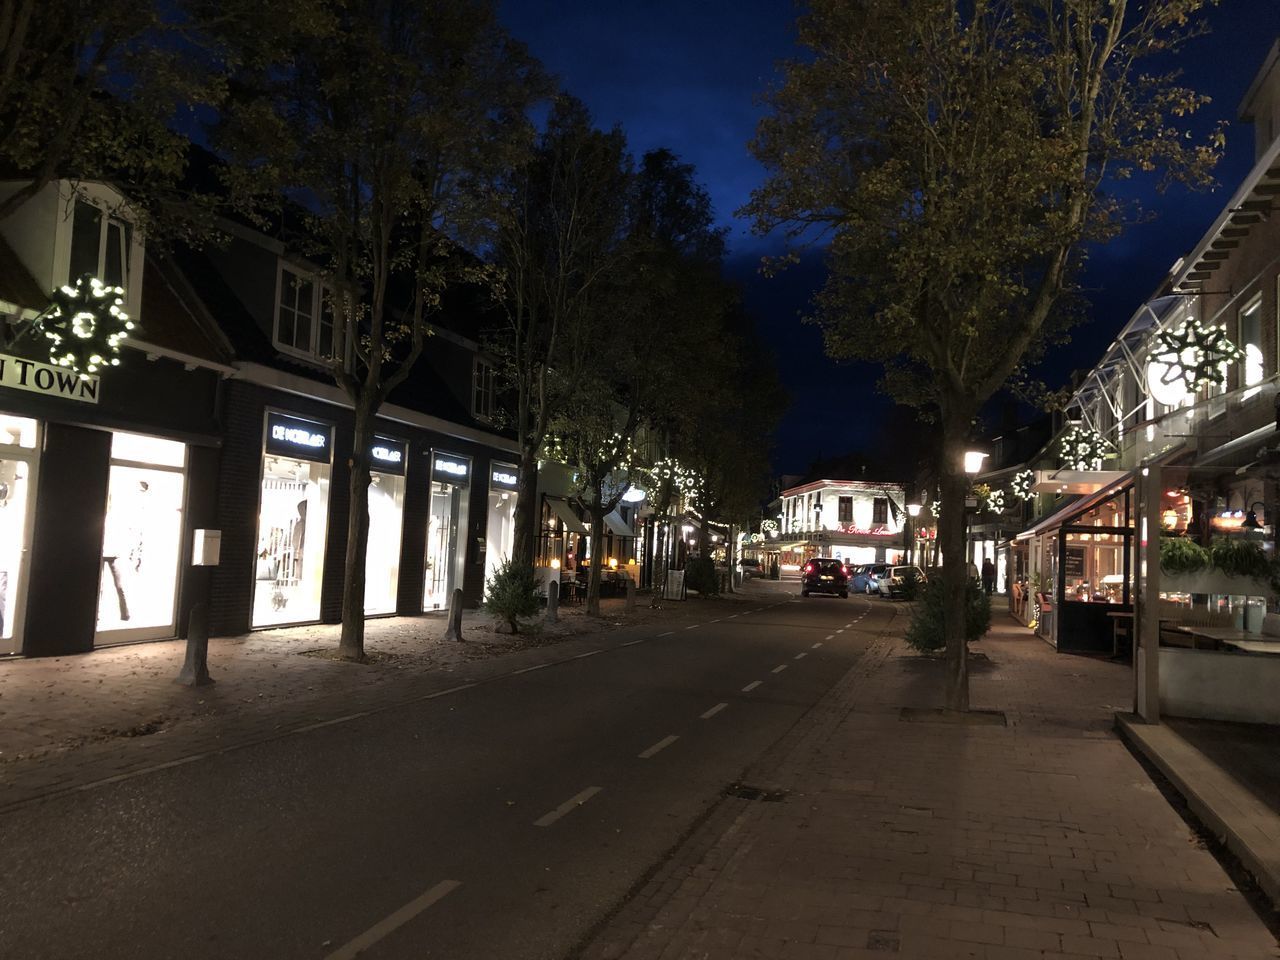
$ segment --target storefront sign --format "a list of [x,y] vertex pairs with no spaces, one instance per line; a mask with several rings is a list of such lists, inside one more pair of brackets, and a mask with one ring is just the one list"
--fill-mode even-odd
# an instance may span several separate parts
[[330,425],[313,422],[275,413],[268,413],[265,446],[268,452],[305,460],[326,463],[330,460],[332,429]]
[[454,455],[437,452],[433,454],[432,469],[432,481],[464,486],[469,484],[471,468],[470,459]]
[[876,536],[894,536],[894,531],[885,526],[880,526],[869,528],[860,527],[854,523],[848,523],[840,526],[836,532],[840,532],[853,535]]
[[407,456],[407,442],[379,436],[375,436],[374,441],[369,450],[371,465],[371,469],[381,473],[404,475]]
[[506,491],[517,491],[519,482],[519,468],[513,465],[501,463],[491,463],[490,470],[490,489]]
[[98,402],[100,379],[96,376],[87,376],[83,379],[68,369],[0,353],[0,386],[94,404]]

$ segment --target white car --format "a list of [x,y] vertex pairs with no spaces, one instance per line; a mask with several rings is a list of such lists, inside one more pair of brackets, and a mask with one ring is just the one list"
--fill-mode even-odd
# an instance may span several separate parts
[[921,583],[926,582],[926,575],[918,566],[902,565],[888,568],[883,576],[877,581],[877,589],[881,597],[891,599],[904,595],[910,582]]

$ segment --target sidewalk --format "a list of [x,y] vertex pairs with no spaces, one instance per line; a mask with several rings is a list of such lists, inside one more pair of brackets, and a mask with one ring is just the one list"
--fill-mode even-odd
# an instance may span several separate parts
[[973,708],[1003,711],[1006,723],[948,723],[926,710],[942,703],[941,663],[913,655],[896,636],[882,636],[864,661],[746,780],[767,791],[787,791],[780,803],[730,797],[582,952],[584,960],[751,960],[878,960],[888,955],[923,960],[1106,957],[1140,960],[1277,957],[1276,940],[1112,731],[1114,713],[1128,709],[1131,675],[1127,667],[1100,660],[1062,656],[999,614],[990,634],[974,647],[971,686]]
[[0,810],[44,797],[284,736],[316,724],[442,694],[463,684],[483,682],[524,667],[566,659],[589,645],[614,644],[664,623],[708,616],[707,611],[779,601],[783,594],[753,585],[741,594],[651,607],[649,596],[637,596],[634,613],[624,614],[624,599],[602,599],[602,617],[590,619],[581,605],[560,608],[560,624],[543,626],[537,634],[497,634],[493,619],[475,610],[463,614],[463,643],[444,642],[445,615],[369,620],[366,629],[367,665],[336,660],[338,625],[294,627],[210,640],[208,661],[214,685],[189,689],[174,682],[186,654],[183,640],[109,648],[71,657],[0,661]]

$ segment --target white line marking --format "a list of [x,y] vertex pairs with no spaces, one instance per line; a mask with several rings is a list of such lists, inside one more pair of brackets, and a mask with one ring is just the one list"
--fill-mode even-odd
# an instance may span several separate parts
[[605,652],[602,650],[594,650],[573,656],[573,659],[580,659],[596,655]]
[[827,640],[831,640],[835,638],[835,633],[824,638]]
[[517,675],[545,668],[551,664],[543,663],[513,671],[513,675]]
[[817,641],[819,642],[815,642],[812,646],[813,649],[816,649],[824,645],[822,641]]
[[660,634],[657,635],[659,638],[671,635],[674,631],[667,631],[667,632]]
[[789,665],[783,664],[774,668],[771,672],[777,674],[787,669]]
[[842,633],[844,632],[846,628],[841,628],[836,631],[837,635]]
[[797,653],[793,659],[800,660],[808,656],[807,652],[801,652]]
[[700,624],[694,624],[683,629],[687,630],[685,631],[694,629],[702,625]]
[[740,615],[738,614],[733,614],[728,617],[728,619],[732,619],[737,617]]
[[447,879],[435,885],[424,893],[337,950],[327,955],[326,960],[351,960],[368,949],[461,886],[461,882]]
[[675,734],[664,738],[639,754],[637,758],[646,759],[650,758],[679,739]]
[[743,688],[741,692],[749,692],[760,686],[762,683],[762,681],[757,680],[750,683]]
[[621,647],[625,647],[645,642],[645,638],[641,638],[634,640],[630,641],[620,644]]
[[592,786],[584,790],[534,822],[534,826],[543,827],[551,825],[561,818],[579,807],[600,792],[604,788]]
[[726,701],[719,703],[702,714],[700,718],[705,720],[713,717],[723,710],[727,708],[728,704]]
[[344,723],[367,715],[367,712],[362,712],[315,723],[297,728],[292,732],[297,733],[302,733],[326,727]]

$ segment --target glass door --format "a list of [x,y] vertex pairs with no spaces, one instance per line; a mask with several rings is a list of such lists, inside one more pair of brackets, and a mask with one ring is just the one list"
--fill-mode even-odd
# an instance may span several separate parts
[[369,522],[366,561],[365,613],[369,615],[390,614],[396,610],[405,487],[405,477],[386,473],[372,472],[369,490]]
[[16,653],[21,650],[27,563],[34,510],[34,481],[38,426],[35,420],[0,415],[0,654]]
[[455,585],[455,556],[457,547],[460,503],[463,488],[457,485],[433,481],[431,485],[430,513],[428,523],[425,574],[424,610],[447,608],[451,592]]

